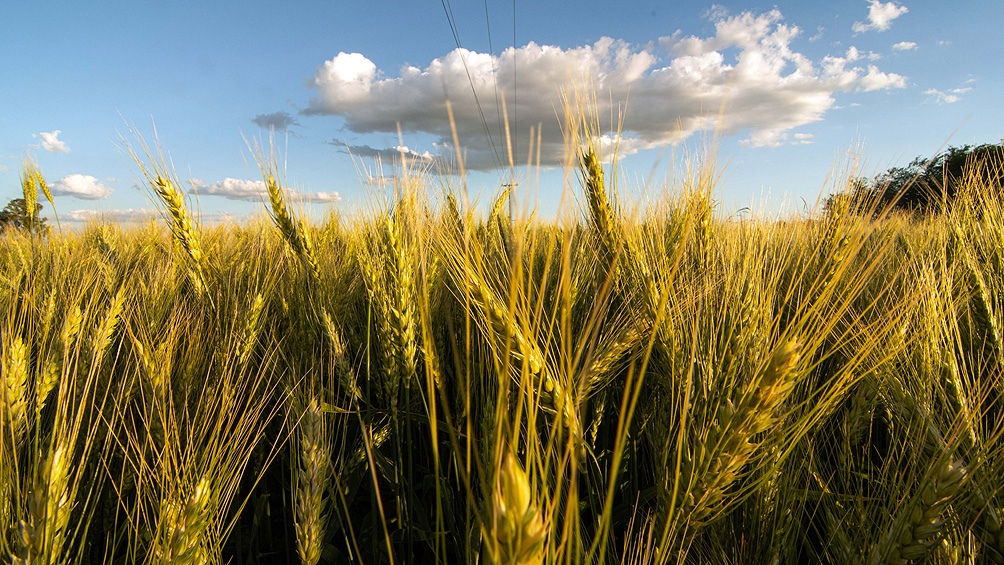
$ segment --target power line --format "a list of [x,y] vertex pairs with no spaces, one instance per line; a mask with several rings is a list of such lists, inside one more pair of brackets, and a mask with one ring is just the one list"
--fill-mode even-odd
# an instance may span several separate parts
[[467,76],[474,97],[480,118],[484,128],[489,145],[496,162],[500,168],[504,167],[502,160],[489,127],[472,77],[464,54],[456,23],[449,0],[440,0],[445,12]]
[[516,61],[517,53],[516,28],[517,24],[516,9],[516,0],[513,0],[513,92],[513,120],[512,149],[514,162],[518,157],[517,147],[518,145],[518,115],[517,84],[517,72]]
[[[498,131],[501,136],[504,129],[502,112],[501,111],[500,96],[498,86],[498,76],[495,70],[495,66],[493,63],[493,82],[495,94],[496,112]],[[488,0],[484,0],[484,4],[489,47],[489,52],[492,56],[494,61],[494,51],[491,30],[488,4]]]

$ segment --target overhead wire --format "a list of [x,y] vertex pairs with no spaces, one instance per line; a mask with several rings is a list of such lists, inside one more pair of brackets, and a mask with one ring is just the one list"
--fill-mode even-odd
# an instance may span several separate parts
[[470,85],[481,121],[493,156],[500,169],[504,167],[503,161],[488,124],[468,65],[466,59],[458,31],[450,0],[440,0],[447,18]]

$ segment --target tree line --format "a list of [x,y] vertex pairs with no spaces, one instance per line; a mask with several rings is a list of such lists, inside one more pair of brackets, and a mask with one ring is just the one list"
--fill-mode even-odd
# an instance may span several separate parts
[[847,191],[829,196],[824,204],[825,210],[834,210],[841,201],[856,203],[860,207],[876,210],[892,208],[916,214],[937,214],[949,210],[954,204],[957,196],[966,183],[977,183],[983,186],[1002,186],[1004,179],[1004,142],[996,144],[952,146],[931,158],[917,157],[906,166],[890,168],[870,179],[863,177],[853,178]]

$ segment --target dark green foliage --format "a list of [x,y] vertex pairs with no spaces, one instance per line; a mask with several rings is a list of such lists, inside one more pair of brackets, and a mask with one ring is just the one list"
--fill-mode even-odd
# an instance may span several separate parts
[[[988,186],[999,186],[1004,178],[1004,144],[982,144],[957,147],[953,146],[931,158],[917,157],[905,167],[893,167],[871,179],[859,178],[852,180],[849,193],[859,200],[877,201],[879,209],[889,206],[906,211],[925,214],[942,213],[953,206],[963,182],[976,182]],[[839,195],[832,195],[825,206],[831,209]]]
[[27,204],[23,198],[18,198],[10,201],[7,205],[0,213],[0,232],[9,229],[20,229],[27,230],[33,233],[38,233],[43,234],[48,233],[49,228],[46,224],[46,220],[38,215],[42,208],[42,204],[36,204],[36,211],[34,217],[29,215]]

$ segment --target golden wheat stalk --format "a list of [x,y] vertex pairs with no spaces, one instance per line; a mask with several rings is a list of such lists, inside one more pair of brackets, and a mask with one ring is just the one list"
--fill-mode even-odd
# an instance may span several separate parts
[[35,173],[34,163],[27,159],[22,168],[22,174],[21,181],[23,197],[25,204],[25,208],[28,223],[27,227],[29,231],[33,231],[37,221],[37,215],[38,177]]
[[42,464],[36,470],[32,492],[29,498],[28,520],[22,520],[19,525],[20,532],[18,557],[15,562],[26,563],[57,563],[62,560],[63,548],[72,505],[70,486],[71,459],[70,446],[64,441],[57,440],[52,450]]
[[351,400],[356,402],[362,400],[362,392],[358,386],[356,375],[349,361],[347,347],[341,332],[326,309],[322,314],[322,322],[334,357],[337,376],[343,390],[347,392]]
[[331,486],[330,436],[320,400],[312,394],[303,409],[294,437],[299,462],[295,470],[294,515],[294,524],[298,554],[303,565],[316,565],[320,560],[327,524],[327,496]]
[[538,375],[544,367],[544,357],[538,345],[525,334],[521,324],[511,315],[509,310],[484,278],[465,257],[456,257],[452,263],[457,267],[464,282],[471,293],[474,306],[488,322],[488,327],[496,332],[499,337],[508,335],[514,341],[515,351],[509,352],[516,360],[525,362],[531,375]]
[[187,496],[180,493],[169,494],[162,500],[158,520],[157,535],[151,548],[147,561],[152,564],[193,565],[207,562],[208,543],[205,538],[207,534],[209,506],[213,487],[208,477],[203,477]]
[[545,546],[547,531],[541,512],[538,508],[526,473],[513,453],[509,452],[504,459],[498,475],[497,486],[494,490],[490,530],[490,549],[496,563],[510,565],[531,565],[542,564],[546,553]]
[[119,325],[124,306],[125,300],[124,287],[118,290],[112,299],[103,319],[97,329],[92,345],[94,357],[96,360],[101,358],[111,345],[115,332]]
[[[35,410],[36,418],[40,417],[52,391],[60,379],[60,364],[53,359],[49,359],[40,375],[35,388]],[[79,306],[74,306],[67,314],[63,324],[61,335],[60,346],[62,350],[62,364],[66,365],[69,361],[69,357],[77,336],[80,332],[83,319],[83,315]]]
[[411,260],[412,253],[399,224],[401,215],[386,219],[385,226],[387,242],[387,250],[384,255],[385,261],[384,269],[388,276],[390,292],[386,298],[390,303],[385,310],[389,315],[390,345],[401,377],[407,385],[417,372],[417,325],[414,306],[415,300],[414,278]]
[[684,450],[683,475],[685,482],[681,491],[681,505],[693,532],[721,510],[727,490],[739,477],[740,472],[757,447],[753,438],[766,430],[775,420],[777,411],[794,387],[795,367],[799,358],[797,340],[787,340],[777,347],[760,378],[735,407],[729,401],[719,407],[717,425],[707,430],[707,437],[696,440],[691,457]]
[[925,484],[914,498],[904,519],[894,521],[894,530],[885,536],[887,543],[881,546],[883,561],[876,560],[874,553],[870,562],[875,563],[883,562],[889,565],[906,565],[912,562],[923,562],[935,546],[942,540],[946,533],[946,526],[944,514],[967,478],[966,468],[959,462],[950,462],[941,466],[937,473]]
[[[968,486],[968,496],[965,502],[965,508],[968,512],[968,516],[977,518],[971,520],[972,525],[971,530],[981,544],[981,555],[990,562],[1000,565],[1004,565],[1004,509],[997,506],[994,502],[994,494],[989,494],[983,485],[978,484],[974,479]],[[984,471],[984,475],[994,477],[993,471]]]
[[264,295],[260,292],[258,292],[248,312],[244,327],[241,333],[239,347],[240,347],[238,356],[241,366],[246,367],[250,361],[254,348],[258,341],[259,337],[264,325],[264,320],[262,314],[265,304]]
[[[25,163],[24,176],[26,177],[30,175],[34,179],[34,183],[43,194],[51,206],[57,226],[59,226],[59,218],[55,208],[54,200],[51,191],[42,174],[38,166],[30,157]],[[31,210],[36,210],[35,202],[32,202]],[[35,199],[37,202],[37,191]],[[26,203],[28,202],[26,197]]]
[[18,336],[11,339],[8,334],[4,336],[6,342],[2,356],[3,364],[3,375],[0,379],[0,400],[4,409],[3,422],[12,433],[12,438],[16,446],[27,425],[27,398],[29,379],[29,362],[28,349],[22,338]]
[[294,216],[287,205],[285,191],[277,179],[274,163],[261,160],[259,165],[265,178],[266,189],[269,199],[271,217],[287,245],[292,251],[308,268],[310,273],[315,280],[320,277],[320,268],[315,247],[309,231],[302,221]]
[[[625,295],[638,291],[644,307],[652,320],[661,319],[662,294],[648,262],[633,238],[629,236],[618,214],[608,196],[604,181],[604,172],[598,156],[590,147],[581,157],[581,166],[584,177],[585,190],[590,208],[590,216],[593,234],[599,241],[600,253],[602,261],[598,272],[601,277],[609,278],[620,288],[620,292]],[[664,330],[660,327],[660,334]]]

